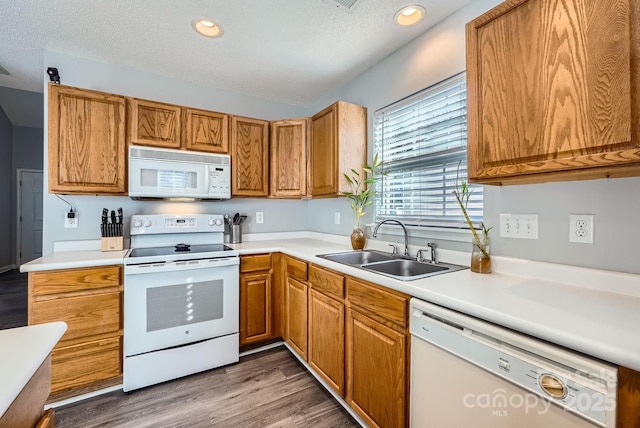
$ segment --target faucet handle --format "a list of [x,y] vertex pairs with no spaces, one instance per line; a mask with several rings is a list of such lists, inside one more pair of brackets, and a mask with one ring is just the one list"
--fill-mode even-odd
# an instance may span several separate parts
[[393,255],[397,255],[397,249],[395,245],[396,244],[387,244],[392,247],[392,251],[391,254]]

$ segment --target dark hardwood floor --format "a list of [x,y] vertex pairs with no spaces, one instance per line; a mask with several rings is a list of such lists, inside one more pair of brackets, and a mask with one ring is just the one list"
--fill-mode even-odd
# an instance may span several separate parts
[[359,427],[357,423],[291,354],[284,346],[240,358],[240,363],[198,374],[128,393],[116,391],[56,409],[56,428],[75,427],[194,427],[354,427]]
[[27,326],[27,309],[28,277],[26,273],[21,273],[16,269],[0,274],[0,329],[4,329],[23,326]]

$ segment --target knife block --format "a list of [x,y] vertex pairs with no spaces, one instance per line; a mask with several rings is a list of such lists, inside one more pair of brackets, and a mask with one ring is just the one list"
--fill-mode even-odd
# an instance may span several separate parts
[[108,251],[119,251],[124,249],[124,236],[118,236],[114,237],[101,237],[101,249],[103,252]]

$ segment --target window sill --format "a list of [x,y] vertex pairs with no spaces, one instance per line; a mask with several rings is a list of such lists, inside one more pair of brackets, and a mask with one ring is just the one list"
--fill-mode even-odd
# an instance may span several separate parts
[[[406,225],[409,237],[414,238],[424,238],[438,240],[442,240],[468,243],[472,242],[472,235],[469,229],[444,228],[436,227]],[[402,228],[396,224],[382,224],[378,230],[378,235],[404,236]],[[375,223],[370,223],[366,225],[372,235]]]

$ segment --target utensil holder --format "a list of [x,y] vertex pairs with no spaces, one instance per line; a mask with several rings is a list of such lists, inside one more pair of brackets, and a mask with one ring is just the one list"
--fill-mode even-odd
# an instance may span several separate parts
[[241,243],[242,241],[242,229],[241,224],[237,225],[231,225],[229,226],[230,230],[229,229],[230,235],[230,243]]
[[124,236],[118,236],[114,237],[101,237],[101,251],[105,252],[106,251],[119,251],[124,249]]

